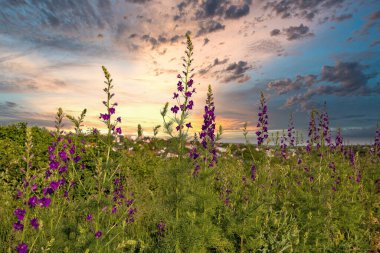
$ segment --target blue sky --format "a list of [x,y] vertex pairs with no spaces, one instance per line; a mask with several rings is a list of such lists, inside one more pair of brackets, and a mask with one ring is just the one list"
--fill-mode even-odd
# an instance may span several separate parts
[[256,125],[259,92],[263,90],[268,99],[270,114],[270,129],[279,130],[287,127],[289,114],[294,112],[297,130],[307,129],[308,113],[312,108],[321,109],[326,100],[332,129],[342,128],[345,136],[353,141],[372,141],[376,125],[380,117],[380,1],[321,0],[317,1],[279,0],[270,1],[240,0],[193,0],[171,1],[145,0],[86,0],[82,1],[26,0],[0,0],[0,123],[5,124],[21,121],[52,128],[54,113],[60,106],[69,114],[79,114],[84,107],[88,109],[87,127],[102,127],[97,117],[102,110],[102,95],[103,77],[100,66],[106,65],[114,78],[116,97],[120,105],[118,112],[124,117],[123,128],[124,133],[135,133],[138,122],[142,124],[148,135],[154,125],[161,124],[160,109],[165,102],[169,101],[176,84],[176,75],[180,72],[186,32],[191,32],[195,49],[195,81],[198,91],[195,98],[195,110],[192,116],[194,131],[198,131],[202,121],[202,111],[208,84],[212,84],[215,94],[217,121],[226,128],[225,140],[239,140],[242,126],[247,121],[252,132]]

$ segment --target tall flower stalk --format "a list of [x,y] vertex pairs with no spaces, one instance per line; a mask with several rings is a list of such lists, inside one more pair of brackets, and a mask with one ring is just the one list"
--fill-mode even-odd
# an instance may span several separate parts
[[178,81],[176,90],[173,94],[172,98],[175,102],[173,106],[170,109],[174,116],[169,118],[169,120],[166,120],[166,117],[169,105],[167,102],[161,112],[164,122],[165,132],[169,134],[171,137],[175,137],[172,127],[174,124],[175,129],[178,133],[177,136],[179,140],[178,144],[180,155],[181,160],[183,155],[187,135],[189,128],[192,128],[192,123],[187,121],[194,104],[192,97],[196,90],[193,86],[194,80],[193,82],[192,76],[193,69],[191,68],[193,60],[193,46],[191,38],[189,32],[186,35],[187,42],[186,43],[187,47],[185,51],[185,56],[183,59],[184,65],[183,63],[184,69],[181,74],[178,74],[177,77]]
[[378,155],[380,158],[380,129],[378,125],[376,132],[375,133],[375,138],[373,147],[375,156]]
[[319,125],[320,129],[322,146],[326,146],[331,148],[332,143],[331,142],[331,133],[329,127],[329,117],[328,115],[326,103],[325,103],[323,112],[320,114],[320,118]]
[[342,133],[340,128],[338,128],[335,140],[335,149],[340,150],[338,151],[343,152],[343,138]]
[[106,161],[106,168],[110,167],[109,166],[109,162],[110,152],[112,147],[113,135],[121,134],[122,132],[121,128],[116,126],[121,122],[121,118],[119,117],[112,121],[113,116],[116,112],[116,108],[119,104],[111,101],[115,94],[111,92],[114,86],[112,84],[113,79],[112,79],[110,74],[106,68],[106,67],[102,66],[103,73],[106,79],[107,80],[103,82],[107,85],[103,90],[106,94],[106,100],[102,102],[106,109],[106,113],[100,113],[99,119],[101,119],[106,126],[108,131],[106,136],[107,140],[106,144],[107,148]]
[[208,167],[213,167],[217,162],[217,157],[215,145],[216,138],[215,133],[215,127],[216,129],[215,120],[215,108],[212,90],[211,85],[209,85],[208,90],[206,102],[204,109],[204,114],[203,116],[204,122],[202,126],[202,130],[199,136],[201,140],[201,143],[203,147],[208,153],[204,159],[205,164],[208,164]]
[[295,145],[295,135],[294,118],[293,113],[291,113],[289,119],[288,127],[287,132],[287,137],[289,145],[289,146],[294,147]]
[[316,119],[316,115],[319,113],[314,109],[313,109],[310,114],[310,118],[308,132],[308,138],[306,147],[306,151],[310,152],[314,144],[319,144],[319,137],[318,133]]
[[257,126],[259,129],[260,130],[256,131],[257,138],[257,142],[258,146],[261,146],[268,138],[268,108],[266,102],[265,96],[264,96],[263,92],[261,92],[260,101],[260,103],[258,115],[258,121]]

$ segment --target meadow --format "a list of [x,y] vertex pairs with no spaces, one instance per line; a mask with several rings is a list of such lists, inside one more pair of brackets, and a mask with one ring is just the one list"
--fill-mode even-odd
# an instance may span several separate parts
[[[79,116],[68,115],[60,108],[55,116],[55,132],[22,123],[0,127],[0,252],[253,252],[380,252],[380,129],[374,134],[374,144],[365,146],[345,145],[341,131],[330,131],[327,107],[311,111],[308,135],[303,141],[295,128],[293,116],[289,120],[289,128],[276,134],[270,134],[270,113],[264,92],[259,100],[257,131],[249,133],[247,124],[241,131],[247,140],[245,144],[228,144],[219,142],[223,137],[223,127],[217,127],[217,114],[211,85],[208,90],[204,106],[203,124],[194,137],[189,134],[194,96],[206,96],[194,90],[192,77],[193,45],[188,34],[183,69],[179,72],[171,103],[166,103],[161,112],[163,121],[153,129],[153,137],[144,137],[143,126],[139,125],[136,139],[121,137],[123,120],[118,114],[117,97],[113,92],[114,83],[110,73],[104,66],[105,88],[104,111],[98,115],[107,132],[103,135],[96,129],[83,129],[87,112],[86,108]],[[72,132],[64,132],[61,125],[65,117],[73,126]],[[250,134],[257,136],[257,144],[248,141]],[[156,137],[159,132],[166,133],[167,139]]]

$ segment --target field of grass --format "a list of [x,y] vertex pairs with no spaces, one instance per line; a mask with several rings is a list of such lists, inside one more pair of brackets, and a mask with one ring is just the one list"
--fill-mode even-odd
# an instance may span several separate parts
[[[297,136],[291,119],[285,134],[276,139],[268,134],[268,112],[264,93],[261,97],[257,133],[250,133],[244,128],[241,135],[257,135],[258,144],[222,144],[218,142],[223,136],[223,128],[216,132],[216,113],[211,86],[208,92],[205,107],[204,124],[194,138],[189,136],[193,91],[191,78],[192,44],[188,35],[184,72],[178,75],[178,82],[173,97],[174,105],[166,104],[162,110],[163,124],[155,128],[154,132],[163,131],[169,138],[165,140],[154,137],[144,137],[141,125],[136,140],[120,137],[122,120],[117,114],[117,104],[112,93],[113,83],[110,73],[103,67],[105,78],[105,112],[99,116],[108,132],[102,135],[95,129],[84,131],[82,127],[87,111],[78,116],[67,115],[60,109],[55,117],[56,131],[51,132],[37,127],[29,127],[24,123],[0,127],[0,252],[244,252],[380,252],[380,131],[376,132],[375,146],[344,146],[341,133],[330,133],[327,111],[312,111],[307,142],[303,143]],[[66,116],[73,124],[73,132],[63,134],[62,121]]]

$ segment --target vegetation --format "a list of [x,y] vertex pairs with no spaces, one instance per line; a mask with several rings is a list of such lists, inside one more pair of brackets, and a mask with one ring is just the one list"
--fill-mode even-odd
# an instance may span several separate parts
[[[216,112],[211,85],[206,98],[202,129],[191,139],[189,135],[191,111],[194,105],[192,97],[196,95],[191,72],[193,46],[187,34],[187,47],[183,73],[178,75],[177,87],[173,95],[174,105],[166,104],[161,112],[163,118],[162,129],[170,138],[165,140],[156,137],[161,126],[153,127],[154,138],[144,137],[140,124],[136,140],[120,139],[122,119],[116,116],[118,103],[114,102],[113,81],[107,69],[103,67],[105,79],[105,112],[99,116],[108,132],[103,136],[97,129],[82,131],[87,109],[78,116],[67,115],[59,108],[55,118],[56,131],[50,132],[44,128],[30,127],[24,123],[0,127],[0,252],[235,252],[375,252],[380,250],[380,129],[376,133],[374,146],[345,146],[339,129],[334,140],[329,127],[327,109],[312,111],[307,142],[303,143],[296,132],[292,115],[287,130],[270,138],[268,133],[269,115],[265,94],[261,94],[256,135],[260,145],[246,144],[219,144],[223,132],[221,126],[216,133]],[[61,126],[65,116],[74,124],[74,133],[64,133]],[[245,125],[242,134],[246,137],[250,134]]]

